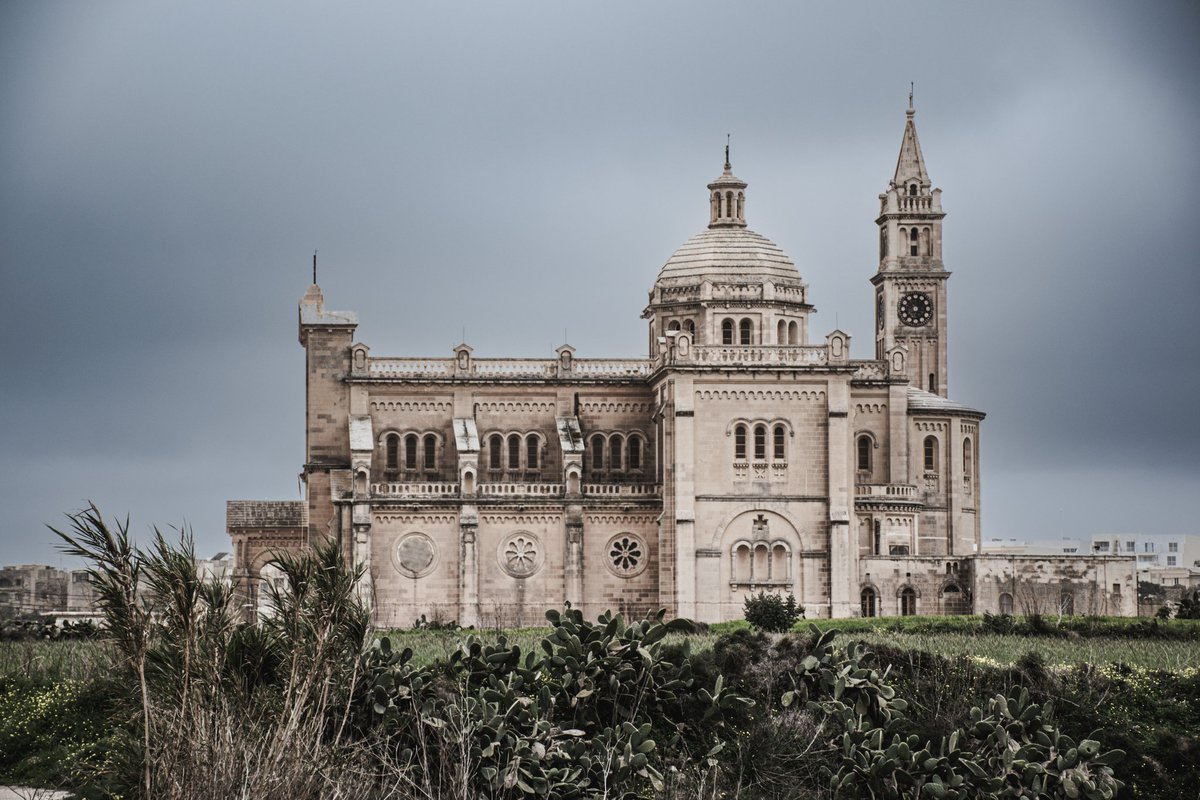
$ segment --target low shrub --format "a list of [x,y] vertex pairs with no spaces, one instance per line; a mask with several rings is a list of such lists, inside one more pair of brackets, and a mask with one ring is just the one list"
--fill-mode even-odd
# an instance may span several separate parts
[[746,597],[744,603],[744,617],[755,629],[771,632],[783,632],[791,629],[796,622],[804,616],[805,608],[797,604],[794,594],[789,593],[785,599],[778,595],[761,592],[757,595]]

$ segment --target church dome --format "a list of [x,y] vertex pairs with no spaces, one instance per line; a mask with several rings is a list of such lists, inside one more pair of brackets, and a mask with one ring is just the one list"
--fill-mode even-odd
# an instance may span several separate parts
[[794,285],[802,283],[794,263],[774,242],[746,227],[745,203],[747,184],[732,173],[727,144],[724,172],[708,185],[710,220],[708,228],[687,240],[667,261],[658,275],[656,286],[673,288],[698,285],[706,280],[714,284],[729,283],[772,283],[778,285]]
[[759,282],[770,281],[777,284],[799,283],[801,279],[795,264],[779,246],[762,235],[743,227],[710,227],[687,240],[667,261],[660,271],[657,281],[659,285],[697,284],[706,280],[716,283],[733,282]]

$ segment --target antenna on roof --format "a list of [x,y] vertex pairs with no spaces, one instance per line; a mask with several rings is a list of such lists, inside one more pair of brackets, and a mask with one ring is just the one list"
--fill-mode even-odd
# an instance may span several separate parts
[[315,286],[317,283],[317,251],[315,248],[313,256],[313,264],[312,266],[313,272],[312,282]]
[[725,150],[725,162],[724,167],[727,171],[731,169],[730,156],[730,134],[727,133],[727,142]]

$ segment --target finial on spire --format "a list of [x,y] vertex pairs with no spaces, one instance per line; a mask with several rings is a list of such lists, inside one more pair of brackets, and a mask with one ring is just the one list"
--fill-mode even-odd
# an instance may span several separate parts
[[909,105],[907,111],[907,115],[911,116],[915,114],[914,102],[914,98],[915,82],[910,82]]
[[730,134],[727,133],[727,142],[725,150],[725,159],[724,168],[727,172],[731,170],[730,153]]
[[313,262],[312,266],[313,274],[312,280],[313,286],[317,284],[317,251],[315,248],[313,256]]

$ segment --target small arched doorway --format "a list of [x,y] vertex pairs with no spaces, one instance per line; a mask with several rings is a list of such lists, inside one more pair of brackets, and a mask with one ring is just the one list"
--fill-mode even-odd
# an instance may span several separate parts
[[878,616],[878,595],[872,587],[863,587],[860,598],[861,602],[861,617],[874,617]]

